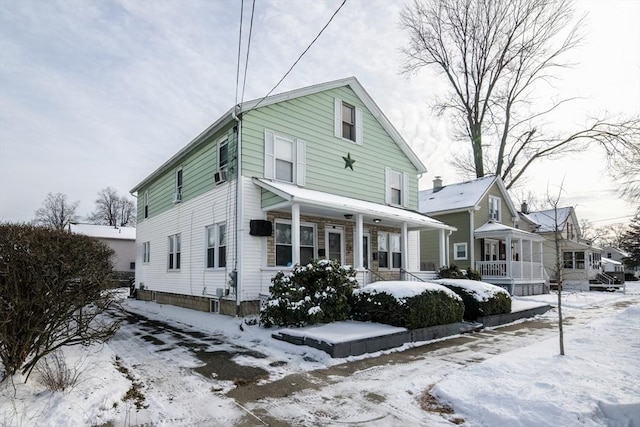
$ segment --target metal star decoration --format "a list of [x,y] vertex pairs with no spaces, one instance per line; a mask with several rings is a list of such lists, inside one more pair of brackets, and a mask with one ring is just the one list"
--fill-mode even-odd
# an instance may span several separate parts
[[353,165],[355,162],[355,160],[351,159],[350,154],[350,152],[349,151],[346,157],[343,156],[342,158],[344,159],[345,163],[345,169],[348,168],[350,168],[353,172]]

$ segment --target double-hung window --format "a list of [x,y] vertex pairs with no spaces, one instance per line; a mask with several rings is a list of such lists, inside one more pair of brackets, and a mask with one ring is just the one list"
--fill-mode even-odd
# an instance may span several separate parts
[[488,200],[489,206],[489,219],[497,222],[501,222],[501,199],[497,197],[493,196],[489,196]]
[[385,168],[385,202],[388,204],[398,206],[407,207],[408,197],[408,189],[409,181],[408,174],[397,171],[390,168]]
[[468,258],[467,253],[467,244],[468,243],[465,242],[461,243],[454,243],[454,260],[465,260]]
[[168,265],[168,270],[180,270],[181,254],[181,234],[176,234],[169,237],[169,242]]
[[182,201],[183,187],[183,168],[178,168],[180,169],[176,170],[175,177],[175,186],[174,203],[179,203]]
[[228,163],[228,139],[229,138],[225,137],[218,142],[218,170],[226,170]]
[[306,165],[306,145],[304,141],[288,136],[265,130],[265,162],[264,166],[265,178],[286,182],[303,186],[305,185]]
[[572,251],[563,252],[563,260],[565,269],[578,269],[585,270],[585,251],[578,251],[574,252]]
[[148,190],[145,190],[143,194],[143,216],[144,218],[148,218],[149,210],[149,197]]
[[363,119],[362,110],[341,100],[336,98],[334,101],[334,133],[336,137],[361,145],[363,142]]
[[398,269],[402,267],[401,236],[393,233],[379,232],[378,235],[378,260],[379,268],[391,268]]
[[143,245],[143,263],[149,263],[150,261],[150,242],[144,242]]
[[220,268],[226,266],[226,250],[227,242],[226,223],[221,223],[206,227],[207,249],[207,268]]
[[[291,234],[291,222],[277,221],[275,227],[276,266],[291,266],[293,258],[293,250]],[[302,224],[300,227],[300,265],[305,265],[311,262],[315,257],[315,227],[311,224]]]

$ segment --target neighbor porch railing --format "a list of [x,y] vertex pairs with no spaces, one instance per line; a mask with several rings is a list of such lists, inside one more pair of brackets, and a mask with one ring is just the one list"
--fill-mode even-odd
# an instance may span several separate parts
[[508,266],[507,261],[476,261],[476,270],[480,273],[483,278],[487,277],[502,278],[527,279],[545,279],[544,274],[544,269],[541,263],[536,262],[518,261],[511,261]]

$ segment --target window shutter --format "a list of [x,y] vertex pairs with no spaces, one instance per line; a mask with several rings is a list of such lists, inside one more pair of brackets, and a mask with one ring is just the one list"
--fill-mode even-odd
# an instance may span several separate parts
[[268,179],[274,179],[275,174],[274,173],[275,151],[274,142],[274,133],[270,131],[265,130],[265,144],[264,148],[265,152],[264,167],[264,177]]
[[392,171],[389,167],[385,168],[385,203],[390,204],[391,202],[391,193]]
[[304,141],[298,140],[296,142],[296,184],[300,186],[305,186],[306,168],[306,146]]
[[356,142],[359,146],[363,144],[363,117],[362,110],[356,107],[355,112],[355,118],[356,138]]
[[334,135],[339,138],[342,138],[342,100],[335,98],[334,101]]
[[409,174],[403,172],[402,177],[402,189],[401,200],[402,206],[406,208],[408,206],[409,200]]

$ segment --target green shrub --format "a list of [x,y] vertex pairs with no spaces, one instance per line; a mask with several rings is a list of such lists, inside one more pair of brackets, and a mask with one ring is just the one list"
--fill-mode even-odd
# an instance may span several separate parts
[[349,319],[349,308],[348,299],[357,283],[355,279],[355,271],[350,267],[341,266],[339,262],[324,260],[316,260],[305,266],[296,265],[291,273],[279,272],[272,278],[272,284],[269,289],[270,296],[260,315],[261,324],[265,327],[278,326],[300,326],[344,320]]
[[385,291],[368,290],[364,289],[354,293],[351,298],[351,316],[353,320],[375,322],[413,329],[458,322],[463,319],[464,305],[460,299],[445,291],[429,289],[417,295],[404,298],[397,298]]
[[[466,320],[474,321],[481,317],[498,314],[511,313],[511,296],[500,288],[493,285],[483,283],[484,287],[488,289],[485,295],[480,295],[474,289],[477,285],[472,288],[463,286],[464,284],[457,285],[452,283],[447,283],[444,281],[438,281],[438,283],[450,289],[462,298],[465,307],[464,318]],[[498,288],[493,292],[489,289],[492,287]]]
[[459,269],[459,267],[453,264],[448,267],[442,267],[438,272],[438,277],[440,278],[463,279],[467,279],[471,280],[480,281],[481,277],[480,273],[476,270],[474,270],[470,267],[464,271]]

